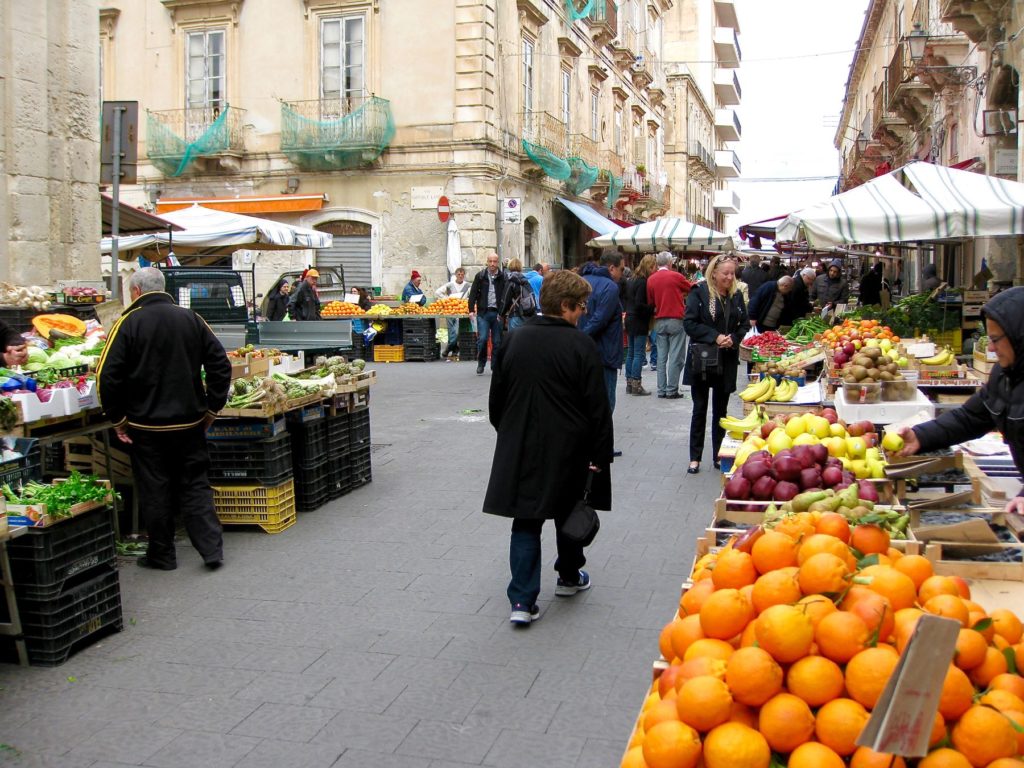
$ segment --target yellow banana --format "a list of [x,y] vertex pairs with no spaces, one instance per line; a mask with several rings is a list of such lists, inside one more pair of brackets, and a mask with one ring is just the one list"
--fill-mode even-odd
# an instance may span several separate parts
[[921,363],[927,365],[949,365],[953,358],[952,352],[947,346],[942,352],[928,358],[921,360]]
[[757,400],[768,388],[772,380],[767,377],[747,386],[738,396],[746,402],[751,402]]
[[777,387],[772,399],[777,402],[786,402],[790,399],[792,395],[790,391],[790,380],[783,380]]
[[721,419],[719,423],[721,427],[727,431],[749,431],[763,423],[760,418],[760,414],[754,409],[741,420],[731,416],[727,416]]
[[762,403],[771,399],[776,389],[776,381],[772,378],[769,377],[765,380],[769,382],[767,389],[764,393],[756,398],[755,402]]

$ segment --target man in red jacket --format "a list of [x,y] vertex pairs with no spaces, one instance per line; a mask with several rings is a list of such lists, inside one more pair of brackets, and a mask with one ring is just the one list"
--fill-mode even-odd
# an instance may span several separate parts
[[679,383],[685,357],[685,333],[683,325],[686,298],[693,284],[682,275],[671,268],[672,254],[664,250],[656,256],[657,270],[647,279],[647,302],[655,307],[655,320],[654,329],[656,334],[658,367],[657,372],[657,394],[659,398],[675,399],[680,397]]

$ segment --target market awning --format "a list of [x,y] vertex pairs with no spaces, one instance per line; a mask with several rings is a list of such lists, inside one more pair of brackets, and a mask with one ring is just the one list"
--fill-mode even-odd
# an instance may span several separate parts
[[[137,235],[157,232],[178,231],[183,228],[174,223],[122,202],[117,207],[119,214],[119,220],[118,227],[119,235]],[[102,235],[107,237],[111,235],[114,205],[113,200],[109,195],[101,193],[101,205]]]
[[556,197],[557,200],[592,230],[596,232],[600,235],[606,235],[623,229],[620,225],[606,218],[588,206],[565,199],[561,197]]
[[305,195],[290,194],[266,196],[249,196],[226,198],[160,198],[156,204],[157,212],[162,214],[198,205],[215,210],[250,215],[254,214],[307,212],[321,210],[326,199],[326,195],[321,193]]
[[740,238],[751,241],[751,246],[756,249],[760,247],[752,242],[753,238],[774,240],[776,236],[776,227],[786,218],[786,214],[781,215],[761,220],[747,224],[741,225],[738,230]]
[[698,225],[681,218],[670,217],[642,223],[632,227],[619,229],[590,241],[587,246],[596,247],[620,247],[629,252],[656,252],[661,250],[695,252],[714,252],[734,250],[733,241],[728,235]]

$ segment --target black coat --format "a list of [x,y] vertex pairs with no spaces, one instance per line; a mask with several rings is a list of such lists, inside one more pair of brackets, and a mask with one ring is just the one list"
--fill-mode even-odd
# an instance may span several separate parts
[[763,270],[759,264],[748,264],[742,271],[740,278],[748,287],[750,296],[753,296],[761,285],[769,279],[767,271]]
[[650,330],[650,323],[654,313],[654,305],[647,303],[647,277],[633,277],[627,283],[624,297],[625,313],[625,329],[628,335],[634,336],[647,335]]
[[693,343],[715,344],[719,334],[730,334],[733,339],[733,348],[719,350],[720,366],[718,372],[710,375],[712,388],[724,387],[726,392],[735,392],[739,358],[739,346],[749,327],[748,317],[742,294],[737,290],[732,297],[729,317],[727,322],[721,298],[713,319],[710,312],[710,295],[707,282],[701,282],[691,290],[687,298],[684,319],[684,328],[691,342],[688,346],[683,376],[683,385],[696,384],[699,374],[694,373],[692,359]]
[[998,364],[993,367],[988,382],[961,407],[944,413],[936,419],[913,428],[923,452],[946,447],[983,436],[994,429],[1000,431],[1010,451],[1018,471],[1024,475],[1024,287],[1017,287],[996,295],[983,307],[983,315],[999,324],[1013,345],[1015,360],[1013,367],[1004,371]]
[[[485,313],[488,309],[488,282],[486,266],[475,275],[468,296],[468,313]],[[504,270],[499,269],[494,278],[496,308],[497,310],[505,293],[507,277]]]
[[582,495],[590,462],[603,468],[595,477],[590,499],[595,509],[611,508],[610,462],[613,449],[613,428],[600,355],[592,339],[559,317],[537,315],[514,332],[504,336],[495,356],[489,398],[489,417],[498,434],[483,509],[485,513],[524,519],[552,519],[567,514]]
[[315,291],[310,284],[303,280],[291,294],[289,302],[289,307],[291,318],[297,321],[320,320],[320,301]]
[[289,301],[289,295],[281,293],[279,289],[275,289],[269,293],[267,300],[267,311],[266,320],[279,321],[284,319],[287,313]]
[[794,287],[786,296],[780,325],[792,325],[795,320],[805,316],[813,310],[809,295],[809,290],[799,273],[794,278]]
[[859,298],[860,304],[864,306],[881,304],[882,274],[874,269],[870,269],[865,275],[860,282],[859,291]]

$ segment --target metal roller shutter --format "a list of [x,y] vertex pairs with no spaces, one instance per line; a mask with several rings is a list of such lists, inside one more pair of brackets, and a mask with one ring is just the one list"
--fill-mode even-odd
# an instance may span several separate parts
[[316,260],[318,266],[329,267],[343,267],[345,278],[346,288],[350,289],[356,286],[369,288],[372,284],[371,263],[371,240],[369,236],[346,236],[334,235],[333,247],[317,251]]

